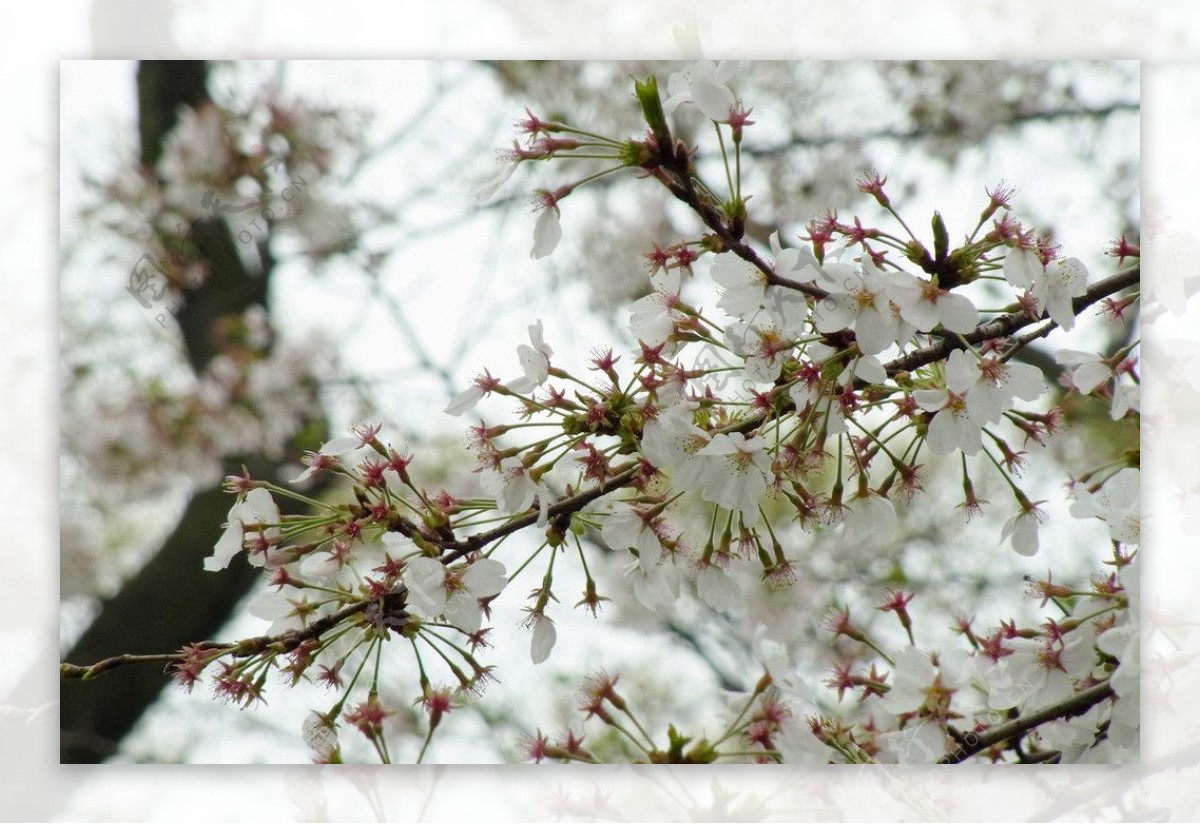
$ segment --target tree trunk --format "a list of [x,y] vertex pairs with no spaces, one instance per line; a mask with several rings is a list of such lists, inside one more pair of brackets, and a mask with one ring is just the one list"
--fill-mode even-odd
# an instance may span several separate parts
[[[212,638],[260,574],[240,556],[223,574],[206,573],[201,561],[211,553],[234,498],[216,486],[194,494],[175,530],[145,567],[105,604],[93,623],[65,657],[67,662],[85,665],[115,654],[171,652],[191,642]],[[219,351],[215,331],[221,317],[242,314],[248,307],[265,304],[272,263],[264,242],[258,249],[260,265],[249,272],[227,225],[220,220],[197,220],[191,235],[197,254],[211,269],[203,286],[183,292],[183,307],[175,314],[191,366],[198,374]],[[95,763],[112,755],[123,738],[171,680],[156,666],[122,667],[92,681],[61,682],[60,757],[61,763]],[[181,106],[197,107],[210,99],[206,88],[208,65],[201,61],[147,61],[140,64],[137,77],[142,165],[153,169],[162,154],[165,139],[175,125]],[[278,481],[279,465],[259,456],[240,456],[227,462],[227,474],[239,474],[244,463],[256,479]],[[279,508],[286,514],[298,511],[282,500]]]

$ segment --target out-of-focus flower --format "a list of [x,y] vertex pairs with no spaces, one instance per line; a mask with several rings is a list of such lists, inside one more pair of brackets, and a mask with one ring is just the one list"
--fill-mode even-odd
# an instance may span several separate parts
[[1140,470],[1126,467],[1107,479],[1102,487],[1094,493],[1079,488],[1075,493],[1076,499],[1070,508],[1070,513],[1077,518],[1097,517],[1106,523],[1112,540],[1128,544],[1140,544]]
[[730,112],[736,102],[735,96],[726,84],[733,78],[735,65],[729,61],[714,62],[700,60],[669,76],[667,85],[668,97],[663,103],[664,113],[669,116],[682,103],[692,103],[709,119],[723,122],[730,116]]

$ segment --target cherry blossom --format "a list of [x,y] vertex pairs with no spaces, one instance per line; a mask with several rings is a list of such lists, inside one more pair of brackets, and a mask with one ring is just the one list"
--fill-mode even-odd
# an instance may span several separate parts
[[725,457],[724,461],[710,464],[704,469],[702,497],[727,509],[740,511],[745,526],[752,528],[757,525],[760,517],[759,503],[767,485],[765,473],[770,470],[770,460],[764,449],[765,442],[762,437],[747,438],[742,432],[715,434],[709,444],[698,450],[697,455]]
[[[279,509],[266,489],[257,488],[249,491],[243,500],[239,501],[230,509],[225,530],[215,546],[213,554],[204,560],[204,569],[208,571],[224,570],[236,554],[243,549],[247,528],[261,527],[280,524],[281,520]],[[250,554],[250,563],[262,567],[266,561],[266,554]],[[266,540],[278,535],[278,529],[257,530]]]
[[738,603],[740,591],[735,581],[723,570],[715,564],[708,563],[701,566],[696,575],[697,593],[706,604],[718,612],[726,612]]
[[233,184],[237,176],[235,151],[223,114],[216,105],[206,104],[195,108],[182,107],[176,124],[167,137],[157,170],[165,183],[167,202],[190,217],[208,217],[205,206],[216,193],[218,203],[232,204],[238,200]]
[[449,568],[435,558],[419,557],[409,562],[404,569],[403,579],[408,591],[408,606],[416,614],[429,620],[444,615],[449,622],[465,633],[474,633],[480,629],[482,618],[478,601],[499,594],[506,585],[505,568],[501,562],[484,557],[464,566]]
[[539,190],[535,192],[534,205],[539,214],[534,230],[534,241],[530,253],[531,258],[540,259],[549,256],[557,247],[562,235],[560,220],[561,213],[557,203],[570,192],[569,186],[555,191]]
[[532,614],[527,624],[532,631],[531,644],[530,650],[532,663],[536,665],[540,664],[547,660],[557,641],[557,633],[554,621],[541,612]]
[[817,330],[823,333],[831,333],[846,328],[853,329],[861,352],[872,355],[882,352],[895,342],[899,330],[896,317],[893,313],[884,274],[868,260],[863,260],[860,271],[846,264],[836,263],[826,264],[822,269],[824,283],[830,294],[817,303],[813,317]]
[[865,490],[851,497],[845,502],[842,510],[843,540],[847,543],[853,545],[859,544],[871,538],[882,540],[891,536],[897,526],[897,517],[894,506],[887,497]]
[[484,489],[495,498],[497,507],[501,512],[516,513],[523,512],[531,506],[536,498],[540,498],[543,514],[548,503],[549,494],[543,485],[533,480],[528,470],[519,458],[513,456],[502,459],[496,471],[484,471],[481,481]]
[[1035,250],[1024,248],[1014,248],[1009,251],[1005,258],[1003,266],[1003,272],[1006,279],[1011,285],[1019,289],[1026,290],[1032,288],[1037,279],[1043,277],[1045,269],[1039,256]]
[[538,151],[524,149],[514,140],[511,148],[497,151],[496,158],[501,167],[493,178],[483,185],[476,193],[476,199],[478,203],[485,203],[493,198],[497,192],[507,181],[520,164],[526,160],[541,157],[542,153]]
[[746,318],[761,308],[765,300],[769,281],[767,275],[756,266],[731,253],[725,253],[717,257],[711,268],[712,279],[724,289],[717,305],[731,316]]
[[652,280],[654,284],[654,291],[634,302],[631,308],[630,328],[635,339],[653,348],[665,344],[674,330],[675,323],[686,317],[677,307],[680,301],[680,293],[682,285],[682,277],[676,268],[663,273],[661,277]]
[[680,581],[679,568],[672,562],[659,563],[656,567],[648,571],[640,558],[625,570],[626,580],[631,582],[635,598],[647,609],[654,612],[677,603]]
[[483,397],[500,387],[501,383],[498,379],[494,378],[485,370],[483,374],[476,376],[473,382],[472,386],[455,396],[444,409],[444,413],[457,417],[473,409]]
[[1128,544],[1140,544],[1140,515],[1139,511],[1140,473],[1139,469],[1125,467],[1107,479],[1099,490],[1093,493],[1084,488],[1077,488],[1075,494],[1076,501],[1070,507],[1070,514],[1079,518],[1095,517],[1104,521],[1108,528],[1112,540]]
[[1076,683],[1089,677],[1095,660],[1095,634],[1090,623],[1082,625],[1062,638],[1012,639],[1013,654],[986,668],[983,679],[988,691],[988,708],[995,710],[1015,709],[1027,712],[1068,699],[1076,690]]
[[977,384],[979,373],[974,365],[972,356],[961,350],[953,351],[945,364],[945,389],[919,390],[913,391],[913,398],[922,409],[935,413],[928,425],[927,440],[929,446],[936,454],[947,455],[959,449],[967,455],[975,455],[981,448],[981,427],[985,421],[978,418],[978,412],[973,414],[967,395]]
[[939,325],[952,332],[967,333],[974,330],[978,321],[978,310],[966,297],[941,288],[933,281],[926,281],[901,272],[893,272],[886,275],[888,296],[899,308],[901,317],[920,332],[929,332]]
[[1121,382],[1114,387],[1110,411],[1111,420],[1118,420],[1122,418],[1131,410],[1140,411],[1140,388],[1138,384]]
[[[311,513],[281,517],[268,481],[232,478],[238,498],[206,569],[224,568],[241,549],[270,573],[271,588],[248,605],[276,633],[299,632],[302,643],[280,657],[285,674],[341,687],[334,711],[310,716],[303,729],[317,760],[340,760],[334,725],[339,718],[381,739],[383,711],[365,674],[399,647],[420,679],[430,736],[449,704],[494,677],[482,651],[507,633],[482,629],[491,598],[511,593],[505,563],[523,577],[530,661],[542,665],[557,643],[557,627],[546,608],[571,603],[596,613],[602,601],[637,602],[663,619],[679,617],[680,582],[687,577],[701,611],[729,612],[729,641],[749,640],[766,671],[749,671],[723,734],[692,737],[687,757],[765,760],[931,763],[993,726],[1089,692],[1101,702],[966,757],[1126,759],[1137,738],[1136,550],[1140,535],[1137,468],[1079,467],[1070,514],[1103,521],[1114,546],[1098,541],[1112,568],[1087,584],[1080,569],[1032,581],[1028,593],[1043,601],[984,634],[956,616],[960,644],[950,644],[936,598],[910,601],[931,580],[918,573],[877,601],[890,569],[908,568],[909,555],[892,557],[900,520],[890,495],[915,495],[928,454],[947,456],[968,508],[980,506],[973,481],[991,497],[1011,491],[1016,507],[999,532],[1020,555],[1036,554],[1044,512],[1027,495],[1054,481],[1035,471],[1016,484],[1021,456],[1000,436],[1015,428],[1035,441],[1058,426],[1060,415],[1017,407],[1043,398],[1046,382],[1037,367],[1004,359],[1048,328],[1035,322],[1042,311],[1065,331],[1075,323],[1075,299],[1086,292],[1088,273],[1076,257],[1058,261],[1048,240],[1004,215],[990,232],[982,226],[1012,195],[1003,186],[992,193],[977,230],[953,249],[940,216],[934,218],[936,262],[899,233],[829,212],[808,225],[807,247],[788,248],[772,233],[769,259],[754,252],[740,131],[750,112],[728,87],[732,65],[701,62],[671,76],[665,113],[686,104],[733,130],[733,143],[710,155],[689,129],[666,140],[654,82],[639,83],[637,96],[651,130],[638,139],[615,138],[530,116],[518,126],[531,142],[501,154],[502,168],[478,193],[491,198],[527,158],[593,164],[568,186],[535,192],[534,259],[551,254],[561,240],[560,200],[616,169],[663,184],[701,219],[673,245],[649,251],[651,293],[632,303],[628,327],[641,346],[622,360],[603,344],[579,377],[555,363],[540,320],[528,326],[528,343],[516,346],[521,373],[505,384],[485,373],[448,403],[448,414],[463,415],[489,394],[524,395],[510,422],[470,428],[483,495],[454,478],[440,492],[418,487],[406,468],[414,456],[380,442],[377,427],[362,427],[305,455],[301,483],[322,470],[349,488],[341,498],[314,496]],[[1111,390],[1114,419],[1138,408],[1134,363],[1067,348],[1057,355],[1082,395]],[[203,404],[229,405],[245,375],[233,354],[223,354],[207,372]],[[655,739],[606,677],[587,714],[610,724],[619,709],[651,748]],[[233,646],[214,652],[225,669],[218,687],[240,699],[258,688],[240,675],[260,667]],[[537,759],[595,760],[573,727],[562,744],[537,734]],[[882,174],[858,184],[907,230]],[[1127,269],[1105,293],[1117,315],[1137,300]],[[190,685],[208,663],[199,647],[178,666]],[[813,650],[814,630],[826,608],[834,648]],[[1020,292],[1018,313],[992,282],[1002,255],[1004,281]],[[429,663],[458,677],[458,687],[433,687],[424,673]],[[883,271],[922,252],[924,272]],[[598,554],[580,538],[597,529],[611,553]],[[987,295],[992,289],[986,323],[966,293]],[[841,522],[840,541],[803,535]],[[885,622],[850,622],[854,614],[893,611]],[[841,569],[867,571],[866,581],[834,582]],[[682,303],[685,273],[699,297],[706,305]],[[707,170],[722,158],[728,178],[713,185]],[[711,283],[693,265],[709,254]],[[563,591],[583,578],[582,601]],[[711,314],[712,285],[725,319]],[[786,208],[770,220],[789,226]],[[1108,680],[1116,698],[1094,689]],[[357,462],[342,457],[370,446]],[[647,752],[651,761],[680,753]]]
[[518,356],[525,375],[508,384],[508,388],[514,392],[525,393],[542,384],[549,377],[550,359],[554,351],[543,341],[543,321],[539,320],[527,328],[531,343],[518,345]]
[[1001,540],[1011,540],[1011,544],[1014,550],[1021,555],[1032,556],[1038,552],[1039,544],[1038,530],[1044,518],[1044,514],[1034,506],[1023,507],[1004,524],[1001,530]]
[[1078,258],[1052,260],[1039,276],[1035,276],[1031,292],[1037,303],[1038,308],[1043,310],[1064,330],[1071,330],[1075,324],[1075,317],[1072,300],[1087,291],[1088,270]]
[[1083,395],[1091,394],[1095,389],[1114,377],[1113,368],[1101,355],[1067,348],[1062,348],[1055,355],[1056,362],[1062,365],[1075,367],[1071,372],[1071,384]]
[[454,397],[444,410],[447,414],[457,417],[473,409],[485,394],[485,390],[477,385],[473,385]]
[[737,100],[726,84],[733,78],[736,65],[728,61],[722,61],[718,64],[702,59],[669,76],[667,85],[668,97],[663,102],[663,111],[669,117],[680,104],[692,103],[710,120],[725,121]]
[[684,403],[673,406],[660,413],[658,418],[646,424],[641,443],[641,451],[654,466],[671,473],[671,479],[674,486],[685,491],[696,489],[703,483],[706,470],[711,459],[702,450],[711,442],[711,435],[693,424],[693,405]]
[[785,359],[792,352],[795,338],[801,333],[807,313],[807,305],[802,301],[780,302],[779,313],[765,310],[755,313],[750,320],[731,324],[725,332],[726,343],[733,352],[743,357],[745,374],[751,380],[757,383],[772,383],[778,378]]
[[948,681],[944,672],[934,667],[927,653],[915,647],[908,647],[894,656],[891,688],[881,700],[884,708],[890,713],[898,714],[923,710],[938,718],[948,717],[951,701],[959,686],[952,680]]
[[[963,351],[956,351],[949,356],[951,360],[971,363],[978,370],[978,376],[967,392],[969,413],[977,420],[995,423],[999,421],[1003,412],[1012,407],[1014,399],[1033,401],[1042,396],[1046,390],[1044,378],[1038,368],[1029,364],[1006,362],[993,355],[976,358]],[[955,368],[966,369],[961,363]]]
[[663,550],[663,539],[667,534],[668,528],[661,517],[652,515],[646,508],[623,504],[616,507],[611,515],[606,518],[602,528],[602,536],[606,542],[615,549],[634,548],[638,551],[639,563],[647,573],[657,566]]

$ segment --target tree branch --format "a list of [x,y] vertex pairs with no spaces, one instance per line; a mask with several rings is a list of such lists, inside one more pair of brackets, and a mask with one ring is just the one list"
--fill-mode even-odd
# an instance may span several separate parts
[[[1081,296],[1074,298],[1072,305],[1073,313],[1078,317],[1086,308],[1140,281],[1140,261],[1096,283]],[[963,348],[962,342],[955,336],[948,335],[937,342],[889,362],[885,367],[888,374],[893,376],[901,371],[910,371],[948,356],[952,351]],[[1043,317],[1034,317],[1022,311],[1002,315],[982,324],[972,332],[962,337],[970,344],[1006,336],[1022,328],[1040,321]]]
[[[345,620],[364,611],[371,603],[376,603],[380,599],[366,599],[352,603],[339,611],[316,620],[301,630],[291,629],[274,636],[258,636],[234,642],[203,641],[190,646],[198,650],[217,650],[223,653],[232,651],[239,655],[251,655],[276,647],[279,652],[289,652],[307,640],[316,639]],[[89,665],[60,664],[60,679],[65,680],[89,680],[112,670],[129,665],[147,663],[161,663],[168,664],[186,661],[189,656],[187,652],[140,655],[125,654],[113,656]]]
[[957,764],[997,744],[1017,737],[1047,722],[1079,715],[1104,700],[1115,695],[1107,681],[1074,695],[1063,701],[978,734],[970,732],[959,734],[966,743],[939,759],[938,764]]

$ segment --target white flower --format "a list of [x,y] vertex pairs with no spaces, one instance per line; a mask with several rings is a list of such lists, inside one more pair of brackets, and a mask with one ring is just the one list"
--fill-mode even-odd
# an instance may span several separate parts
[[968,410],[974,419],[981,422],[998,422],[1003,412],[1011,408],[1014,398],[1030,401],[1037,400],[1045,391],[1045,384],[1041,371],[1032,365],[1019,363],[1007,363],[995,356],[977,358],[964,351],[957,350],[950,355],[971,364],[977,371],[977,379],[968,390]]
[[1131,409],[1136,411],[1140,410],[1140,385],[1131,383],[1117,383],[1114,389],[1110,411],[1111,420],[1120,420]]
[[339,573],[345,564],[346,557],[343,552],[335,551],[319,550],[310,553],[304,557],[299,566],[299,571],[302,578],[306,580],[318,580],[325,582],[331,579]]
[[645,509],[629,504],[619,504],[606,519],[601,530],[604,541],[616,550],[633,548],[638,551],[639,563],[646,572],[653,570],[657,565],[662,553],[662,539],[667,533],[667,529],[661,517],[648,518],[649,512]]
[[479,385],[474,385],[455,396],[448,405],[444,408],[444,412],[450,415],[457,417],[473,409],[484,396],[485,392]]
[[534,191],[534,209],[540,212],[534,231],[534,243],[530,253],[532,258],[539,259],[550,255],[556,248],[562,236],[558,203],[570,193],[572,187],[564,186],[554,191],[540,190]]
[[1011,249],[1005,258],[1003,268],[1005,278],[1014,287],[1025,290],[1030,289],[1038,278],[1044,275],[1044,267],[1039,256],[1034,250],[1022,248]]
[[525,393],[540,385],[549,377],[550,359],[554,352],[543,340],[543,322],[539,319],[536,323],[527,327],[531,345],[522,344],[518,346],[518,356],[525,375],[507,385],[513,392]]
[[859,379],[873,384],[882,383],[887,380],[887,371],[876,355],[859,355],[839,374],[837,381],[843,387],[850,388]]
[[819,703],[815,692],[807,679],[799,675],[786,645],[770,637],[768,627],[760,622],[755,631],[753,645],[753,654],[766,670],[774,685],[783,691],[802,700],[809,705],[815,706]]
[[702,60],[694,63],[680,71],[671,74],[668,79],[668,97],[663,103],[664,113],[669,116],[681,103],[693,103],[709,120],[726,121],[736,100],[733,93],[726,84],[733,78],[735,64],[723,60],[718,64]]
[[714,281],[724,289],[717,305],[731,316],[746,318],[761,308],[765,299],[768,282],[767,275],[756,266],[731,253],[725,253],[718,256],[712,265],[711,274]]
[[[780,324],[796,331],[795,325],[807,316],[807,305],[800,296],[787,289],[773,289],[769,287],[768,276],[756,266],[732,253],[717,255],[711,269],[711,275],[723,290],[717,305],[730,315],[748,321],[760,308],[767,307]],[[769,243],[775,259],[773,269],[776,276],[799,282],[815,281],[819,274],[815,258],[807,249],[782,248],[777,233],[772,233]]]
[[247,612],[255,617],[268,621],[270,625],[266,634],[275,635],[291,630],[302,630],[308,621],[320,616],[323,610],[305,593],[287,587],[280,589],[270,589],[262,590],[252,597],[246,606]]
[[703,483],[705,470],[710,460],[701,450],[710,443],[710,435],[693,424],[694,404],[682,403],[661,411],[658,418],[645,424],[641,446],[641,452],[654,466],[671,474],[672,483],[678,490],[689,491],[697,488]]
[[1055,704],[1068,698],[1075,692],[1075,682],[1090,677],[1095,655],[1095,635],[1089,624],[1063,635],[1062,641],[1011,639],[1015,652],[994,665],[983,669],[983,680],[988,692],[988,708],[995,710],[1016,708],[1024,712]]
[[936,717],[947,718],[950,704],[958,684],[947,679],[947,675],[933,666],[928,654],[914,647],[907,647],[895,655],[890,690],[881,699],[882,706],[890,713],[897,714],[915,711],[924,708]]
[[1063,330],[1071,330],[1076,322],[1071,299],[1083,295],[1087,290],[1088,272],[1083,263],[1075,257],[1051,261],[1040,276],[1035,277],[1031,292],[1037,303],[1039,310],[1043,309]]
[[987,421],[978,418],[968,398],[971,388],[976,384],[979,373],[974,365],[972,356],[961,350],[955,350],[947,360],[945,371],[946,388],[933,390],[915,390],[912,397],[923,410],[936,412],[927,428],[927,442],[936,455],[949,455],[957,449],[968,455],[975,455],[981,447],[981,427]]
[[869,260],[863,260],[861,272],[846,264],[835,263],[826,265],[821,272],[830,295],[818,302],[813,317],[816,328],[823,333],[833,333],[845,328],[853,328],[861,353],[872,355],[882,352],[895,342],[898,331],[897,319],[892,311],[884,276]]
[[656,613],[659,608],[672,605],[677,601],[680,579],[678,567],[673,563],[662,563],[647,572],[640,560],[626,568],[626,576],[631,580],[634,594],[638,601],[647,609]]
[[528,623],[532,630],[531,647],[531,661],[536,665],[543,663],[549,656],[556,643],[557,637],[555,625],[553,620],[541,613],[533,613]]
[[315,763],[330,763],[339,752],[339,745],[336,725],[325,715],[314,710],[309,713],[302,725],[302,738],[309,749],[310,758]]
[[868,491],[862,494],[856,494],[846,501],[842,511],[843,539],[848,544],[857,545],[872,537],[881,540],[891,537],[897,524],[897,517],[893,504],[885,497],[873,492]]
[[1018,288],[1029,290],[1034,299],[1039,312],[1044,311],[1065,330],[1071,330],[1076,322],[1071,299],[1086,293],[1088,273],[1083,263],[1076,258],[1056,259],[1043,267],[1039,254],[1029,249],[1014,249],[1005,257],[1004,274],[1009,283]]
[[697,592],[701,599],[713,609],[719,612],[726,612],[738,602],[740,591],[735,581],[715,564],[705,564],[698,572],[696,578]]
[[978,309],[965,297],[941,288],[931,281],[926,281],[901,272],[893,272],[885,276],[890,298],[899,308],[901,317],[921,332],[929,332],[940,324],[948,331],[966,333],[973,331],[978,323]]
[[1075,492],[1076,499],[1069,509],[1072,516],[1080,518],[1096,517],[1104,521],[1109,529],[1111,539],[1126,544],[1140,544],[1140,470],[1127,467],[1112,475],[1097,492],[1091,493],[1081,487]]
[[721,456],[726,460],[713,463],[706,467],[703,482],[703,498],[730,510],[740,511],[745,527],[754,528],[760,519],[759,502],[767,486],[766,474],[770,469],[770,460],[764,449],[765,440],[758,436],[748,439],[742,432],[715,435],[708,445],[698,450],[698,455]]
[[1055,356],[1056,362],[1062,365],[1075,367],[1071,374],[1071,384],[1083,395],[1089,395],[1097,388],[1113,377],[1114,373],[1112,368],[1101,355],[1093,353],[1069,349],[1062,349]]
[[511,176],[521,162],[536,155],[536,153],[524,150],[523,151],[514,139],[512,148],[497,150],[496,159],[500,165],[500,169],[492,179],[478,190],[476,194],[477,202],[482,203],[488,202]]
[[330,440],[321,446],[316,455],[307,454],[303,460],[307,468],[288,483],[297,484],[306,481],[323,468],[328,468],[332,464],[336,466],[336,462],[326,461],[321,457],[330,458],[341,457],[357,450],[365,445],[364,438],[356,436],[340,436]]
[[512,456],[502,459],[498,472],[484,472],[481,482],[485,490],[495,497],[497,509],[505,513],[518,513],[527,510],[539,494],[546,499],[545,490],[529,476],[527,469],[519,458]]
[[686,317],[676,308],[679,303],[682,280],[679,270],[667,270],[658,280],[651,279],[655,287],[652,293],[633,302],[630,326],[635,339],[651,347],[656,347],[665,343],[674,330],[675,322]]
[[434,558],[418,557],[406,565],[402,578],[408,590],[407,605],[418,616],[429,619],[444,615],[449,622],[465,633],[471,634],[478,631],[483,621],[478,601],[499,594],[507,583],[503,563],[492,559],[481,558],[468,565],[450,569]]
[[782,332],[778,323],[766,313],[757,313],[751,322],[738,322],[730,325],[725,332],[725,344],[736,354],[744,358],[744,370],[747,377],[755,383],[772,383],[778,378],[784,361],[793,348],[791,338]]
[[1038,531],[1043,515],[1035,506],[1027,509],[1022,508],[1002,526],[1001,540],[1011,539],[1011,545],[1016,552],[1025,556],[1033,556],[1038,552],[1039,544]]
[[[204,560],[204,570],[215,571],[225,569],[236,554],[243,549],[245,537],[246,527],[259,527],[281,523],[281,515],[269,492],[262,488],[256,488],[249,491],[243,500],[238,501],[229,511],[227,526],[214,548],[213,554]],[[267,559],[264,554],[252,554],[249,559],[251,564],[262,567]],[[263,536],[268,539],[278,533],[278,529],[268,529]]]
[[1140,635],[1138,626],[1131,620],[1106,630],[1097,639],[1096,645],[1106,654],[1118,660],[1119,664],[1109,679],[1114,691],[1121,700],[1131,700],[1133,705],[1137,704],[1139,688]]
[[[220,204],[233,207],[238,198],[232,185],[237,175],[234,149],[221,113],[215,105],[205,104],[197,108],[183,107],[175,126],[167,137],[157,170],[165,184],[167,201],[189,217],[210,217],[206,195],[216,200],[210,201],[215,211]],[[237,203],[239,210],[245,204]]]
[[807,719],[803,717],[789,717],[782,723],[780,731],[775,738],[776,749],[782,754],[784,763],[791,765],[824,765],[830,763],[845,763],[844,758],[835,750],[822,743],[813,731]]
[[[777,232],[773,232],[769,239],[769,243],[774,261],[774,272],[776,276],[799,282],[807,282],[817,279],[820,274],[820,269],[814,256],[808,248],[783,248]],[[790,289],[787,294],[792,294]]]

